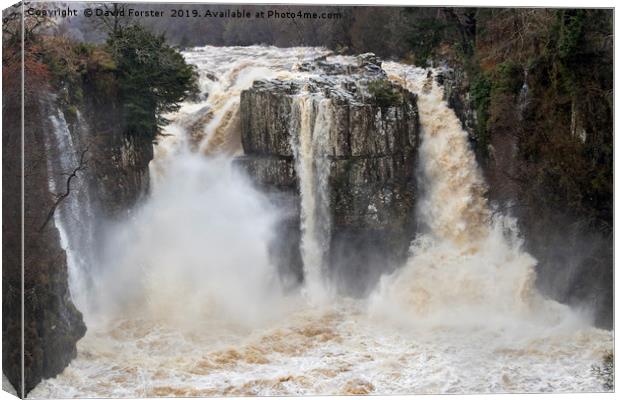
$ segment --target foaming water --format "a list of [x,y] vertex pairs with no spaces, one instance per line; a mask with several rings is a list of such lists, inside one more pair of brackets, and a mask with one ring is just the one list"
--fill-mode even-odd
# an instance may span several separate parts
[[132,220],[112,229],[105,254],[109,255],[104,274],[98,280],[101,286],[99,297],[106,314],[123,315],[134,310],[136,315],[161,320],[171,319],[175,324],[189,324],[211,318],[223,318],[241,324],[252,325],[276,309],[277,304],[272,303],[280,291],[277,273],[269,259],[268,246],[278,215],[267,199],[254,189],[246,177],[235,169],[230,159],[222,157],[205,158],[199,154],[183,153],[170,164],[165,177],[154,189],[150,199],[136,214]]
[[[515,220],[506,216],[494,216],[485,199],[485,184],[456,116],[442,99],[442,89],[426,78],[427,71],[394,63],[383,64],[391,78],[417,93],[422,135],[419,170],[424,194],[417,211],[425,231],[411,244],[411,257],[397,273],[384,277],[369,300],[332,297],[330,302],[314,302],[315,296],[283,292],[266,250],[280,212],[232,165],[230,156],[239,152],[236,123],[240,91],[259,78],[299,79],[310,75],[296,70],[296,63],[326,54],[323,49],[256,47],[204,48],[184,53],[200,69],[203,98],[184,104],[166,129],[150,167],[153,190],[148,201],[129,220],[111,230],[106,275],[100,277],[99,313],[78,345],[78,356],[60,376],[43,381],[29,396],[35,397],[95,397],[470,393],[603,391],[603,387],[590,370],[613,345],[613,334],[589,327],[587,318],[558,303],[542,298],[533,287],[535,259],[523,251]],[[307,294],[328,291],[321,277],[326,247],[327,183],[324,147],[329,139],[329,101],[317,95],[301,94],[296,101],[291,124],[299,127],[293,144],[302,200],[302,250]]]
[[219,48],[210,46],[205,46],[184,53],[186,60],[197,66],[199,73],[199,85],[204,99],[196,103],[187,103],[175,117],[176,121],[180,121],[189,126],[192,139],[200,151],[205,154],[221,153],[236,154],[242,153],[238,110],[241,91],[248,89],[256,79],[290,79],[310,75],[296,70],[299,64],[327,54],[326,50],[318,48],[298,47],[284,49],[260,46]]
[[388,62],[384,67],[392,79],[419,94],[418,104],[421,128],[420,167],[423,196],[418,205],[418,217],[426,230],[411,244],[410,257],[405,266],[390,276],[384,277],[374,298],[374,306],[378,309],[387,309],[392,315],[399,313],[399,318],[414,319],[416,323],[445,324],[459,326],[520,325],[529,326],[538,323],[545,327],[560,326],[570,329],[589,326],[590,321],[565,306],[542,297],[535,288],[535,259],[523,250],[515,219],[496,213],[493,217],[486,199],[486,186],[468,141],[468,135],[462,128],[459,120],[443,99],[443,90],[425,70]]
[[43,382],[30,394],[35,397],[113,396],[117,397],[281,395],[352,394],[401,394],[601,391],[601,383],[590,373],[590,365],[598,360],[612,344],[608,332],[596,330],[529,337],[509,338],[491,329],[456,330],[441,328],[401,328],[368,318],[364,304],[342,300],[328,308],[309,308],[301,302],[286,318],[275,321],[267,328],[241,331],[216,322],[197,332],[189,333],[147,320],[124,320],[89,333],[78,345],[79,356],[60,377]]

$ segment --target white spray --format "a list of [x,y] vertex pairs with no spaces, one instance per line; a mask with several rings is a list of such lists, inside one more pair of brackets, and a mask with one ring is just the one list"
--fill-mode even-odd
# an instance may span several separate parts
[[[45,380],[29,395],[35,397],[138,397],[185,396],[454,393],[572,391],[599,391],[602,386],[589,369],[613,344],[613,334],[583,325],[567,308],[541,298],[532,288],[534,259],[521,250],[514,219],[494,218],[484,198],[484,183],[459,122],[442,99],[441,89],[426,81],[426,71],[392,63],[383,65],[393,78],[418,94],[422,133],[420,165],[425,191],[419,214],[427,229],[412,245],[410,261],[397,273],[384,279],[371,301],[373,318],[367,317],[365,301],[337,298],[322,307],[281,295],[266,249],[278,213],[229,162],[230,148],[215,143],[231,143],[234,129],[202,128],[214,117],[230,128],[229,109],[214,104],[235,104],[225,98],[230,88],[249,70],[233,73],[241,64],[272,68],[278,76],[301,76],[291,71],[299,53],[316,56],[321,49],[282,49],[254,46],[246,48],[197,48],[184,55],[201,69],[201,84],[210,94],[203,102],[185,104],[168,127],[151,166],[153,194],[135,216],[112,232],[108,275],[101,278],[102,286],[111,290],[100,294],[118,319],[100,326],[90,324],[87,334],[78,344],[78,356],[58,378]],[[320,219],[325,215],[326,159],[330,114],[329,102],[317,96],[303,95],[296,102],[292,125],[300,127],[296,170],[300,178],[304,225],[304,262],[307,276],[317,276],[322,266],[321,228],[328,226]],[[385,315],[396,317],[397,325],[384,320]]]
[[263,195],[256,191],[248,179],[235,169],[230,159],[221,157],[206,158],[201,155],[187,152],[179,155],[169,166],[166,175],[153,190],[150,200],[136,212],[133,220],[120,225],[109,234],[112,239],[108,245],[105,273],[100,279],[102,292],[99,297],[106,303],[105,310],[114,315],[137,315],[160,321],[171,321],[177,326],[184,323],[191,328],[210,319],[224,319],[231,323],[251,326],[268,317],[268,313],[276,310],[270,299],[280,299],[277,272],[269,260],[268,246],[278,214]]
[[[257,46],[248,48],[231,48],[225,51],[207,46],[188,53],[186,57],[200,67],[200,83],[203,98],[198,103],[186,102],[176,114],[167,116],[173,122],[165,128],[163,137],[155,148],[155,157],[150,166],[152,192],[147,202],[137,210],[132,220],[121,223],[107,235],[110,239],[104,252],[110,256],[104,262],[104,275],[98,278],[101,288],[102,309],[115,316],[133,312],[160,321],[167,320],[193,328],[202,321],[220,319],[238,325],[253,326],[269,319],[269,314],[281,308],[275,301],[281,294],[277,275],[268,253],[269,245],[279,213],[269,202],[234,165],[231,156],[242,153],[238,112],[241,91],[250,87],[255,79],[302,77],[304,73],[293,71],[297,62],[308,57],[312,58],[324,53],[321,49],[292,48],[284,50]],[[316,121],[309,122],[316,132],[302,135],[305,140],[324,136],[328,132],[327,103],[322,101]],[[315,244],[305,241],[312,249],[305,253],[312,259],[322,259],[324,243]],[[309,282],[318,282],[322,261],[313,264]],[[312,218],[312,232],[326,229]],[[317,173],[321,188],[328,177],[324,173]],[[319,194],[320,204],[324,203],[325,194]],[[308,183],[314,188],[318,185],[313,181]],[[325,210],[317,215],[328,215]],[[316,142],[309,147],[321,146]]]
[[534,288],[536,259],[523,251],[515,219],[497,214],[493,215],[486,201],[486,186],[468,142],[468,137],[455,114],[443,99],[443,90],[431,78],[427,79],[425,70],[387,62],[384,67],[393,79],[419,94],[418,103],[422,134],[420,157],[423,196],[419,204],[418,217],[426,229],[411,245],[410,257],[404,268],[383,279],[375,299],[375,306],[392,310],[400,307],[399,312],[418,322],[445,325],[471,325],[541,323],[547,326],[561,324],[584,325],[582,320],[565,306],[543,298]]

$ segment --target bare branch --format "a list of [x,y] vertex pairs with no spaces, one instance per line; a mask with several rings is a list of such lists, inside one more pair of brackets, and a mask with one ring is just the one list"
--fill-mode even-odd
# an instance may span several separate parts
[[54,215],[56,210],[63,200],[69,196],[71,191],[71,182],[73,178],[77,177],[77,173],[85,169],[87,164],[85,157],[88,151],[88,147],[82,151],[78,165],[69,175],[66,182],[66,190],[63,194],[58,195],[53,205],[49,211],[46,218],[44,222],[39,229],[39,233],[44,229]]

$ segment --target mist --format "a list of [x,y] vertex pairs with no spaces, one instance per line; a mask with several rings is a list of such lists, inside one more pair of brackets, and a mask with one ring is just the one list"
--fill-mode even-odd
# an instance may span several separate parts
[[[83,312],[90,331],[80,343],[78,357],[62,375],[39,385],[37,394],[54,395],[71,386],[81,395],[166,396],[399,393],[456,393],[545,390],[550,383],[558,390],[593,389],[601,387],[588,368],[612,344],[612,334],[592,327],[591,316],[545,297],[536,289],[536,260],[525,249],[515,217],[494,212],[487,202],[486,184],[461,123],[445,101],[442,88],[427,70],[389,61],[382,65],[388,79],[415,94],[420,125],[417,161],[398,166],[418,173],[414,236],[405,259],[369,245],[361,257],[353,251],[365,236],[347,242],[346,234],[332,241],[333,213],[330,191],[333,158],[329,158],[339,117],[326,91],[299,90],[290,97],[284,123],[289,153],[279,158],[256,150],[256,158],[284,160],[292,165],[284,173],[268,163],[267,174],[293,176],[287,192],[259,185],[256,175],[252,180],[243,156],[240,103],[241,92],[260,79],[296,80],[299,88],[308,88],[317,72],[300,71],[298,63],[321,56],[324,62],[332,62],[322,49],[260,47],[222,49],[208,46],[184,54],[199,67],[203,95],[195,102],[186,102],[174,116],[157,145],[150,166],[150,192],[126,219],[109,223],[103,235],[100,265],[92,279],[96,287],[87,294],[93,307]],[[299,257],[300,269],[295,272],[286,251],[273,251],[292,243]],[[102,387],[90,378],[93,374],[122,381],[122,387]],[[336,74],[323,82],[336,92],[344,85]],[[250,132],[265,141],[274,139],[260,130]],[[356,59],[338,57],[353,66]],[[261,88],[278,89],[263,82]],[[286,235],[292,225],[296,235]]]
[[234,166],[230,159],[222,157],[205,157],[187,152],[174,158],[146,201],[128,221],[123,221],[108,229],[101,276],[98,280],[97,310],[104,316],[127,316],[128,312],[148,318],[186,325],[214,318],[237,324],[254,326],[276,314],[283,295],[277,272],[270,259],[268,249],[280,211],[274,207],[266,197],[255,189],[247,177]]

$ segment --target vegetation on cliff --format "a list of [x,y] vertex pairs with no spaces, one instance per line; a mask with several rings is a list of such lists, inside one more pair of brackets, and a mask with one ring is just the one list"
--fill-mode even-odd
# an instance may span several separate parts
[[196,81],[196,73],[192,65],[187,64],[181,54],[167,44],[163,35],[154,35],[138,24],[119,28],[111,33],[107,41],[107,47],[116,63],[116,70],[127,133],[134,135],[145,135],[154,139],[159,127],[168,123],[163,114],[175,111],[179,108],[179,103],[197,90]]
[[[597,323],[611,327],[611,283],[612,265],[613,184],[613,13],[609,10],[528,9],[440,9],[436,14],[414,16],[426,25],[443,26],[430,49],[424,35],[412,31],[411,43],[414,54],[445,62],[465,73],[456,91],[470,94],[475,114],[475,127],[472,138],[489,179],[492,197],[519,217],[530,248],[542,264],[556,264],[555,272],[547,280],[547,284],[561,301],[584,302],[597,309]],[[566,290],[558,292],[557,278],[562,266],[569,284]]]
[[[67,256],[61,246],[59,232],[55,224],[48,223],[59,203],[74,192],[71,181],[77,171],[85,168],[84,158],[87,150],[82,150],[79,164],[66,171],[66,193],[53,193],[50,189],[50,164],[55,156],[48,140],[55,128],[50,120],[59,106],[70,128],[78,118],[78,109],[86,111],[85,103],[92,104],[93,93],[109,99],[111,105],[128,106],[130,99],[128,85],[139,81],[133,74],[139,71],[144,89],[138,94],[153,106],[136,115],[125,115],[121,130],[96,130],[89,139],[93,141],[88,157],[89,167],[96,167],[100,158],[109,164],[112,157],[101,156],[109,153],[109,143],[117,144],[119,154],[124,141],[119,133],[145,136],[149,146],[141,149],[153,153],[150,144],[163,120],[159,114],[173,110],[195,83],[193,71],[178,52],[165,44],[163,37],[151,34],[139,27],[126,27],[127,31],[140,33],[133,36],[118,34],[105,44],[81,43],[54,32],[54,20],[35,15],[22,19],[20,4],[5,10],[3,17],[3,202],[3,372],[20,394],[26,394],[43,379],[52,377],[61,372],[77,354],[76,343],[86,332],[81,312],[73,305],[68,286]],[[157,57],[146,66],[134,57],[142,46],[151,45],[149,56]],[[24,75],[23,92],[25,116],[22,129],[22,70]],[[113,115],[115,111],[106,107],[104,116]],[[107,135],[116,135],[116,140],[101,140]],[[19,193],[23,190],[26,196],[22,206]],[[23,295],[25,311],[22,316],[20,304]],[[126,52],[120,54],[113,52],[120,47]],[[22,154],[22,137],[25,144]],[[24,244],[22,261],[22,238]]]
[[[414,52],[457,64],[469,74],[470,90],[477,116],[476,139],[487,146],[492,136],[502,134],[514,135],[518,142],[520,166],[517,176],[506,178],[524,182],[523,203],[554,208],[560,207],[587,220],[587,224],[605,232],[611,231],[612,114],[613,22],[610,10],[479,9],[471,10],[451,9],[422,20],[428,25],[430,18],[436,26],[443,24],[442,36],[430,52],[424,44],[412,47]],[[513,121],[506,121],[506,108],[522,109]],[[485,157],[492,157],[486,146],[480,146]],[[528,93],[520,93],[525,85]],[[409,42],[418,43],[415,36]]]
[[399,105],[403,103],[403,97],[399,90],[395,87],[387,80],[373,80],[368,83],[368,90],[372,97],[372,100],[378,105],[383,108]]
[[[103,17],[100,26],[106,31],[107,39],[105,43],[95,44],[76,41],[65,35],[51,34],[54,23],[48,18],[29,16],[26,20],[26,33],[25,50],[27,87],[42,93],[47,87],[57,93],[66,113],[71,116],[83,99],[83,86],[89,86],[102,96],[116,98],[123,110],[123,124],[126,134],[142,136],[154,139],[166,121],[162,114],[175,111],[183,100],[197,91],[197,75],[192,65],[187,64],[181,54],[167,43],[164,35],[152,33],[139,24],[105,24]],[[19,59],[21,42],[17,31],[12,33],[5,29],[5,48],[9,49],[5,56],[6,66],[19,65]]]

